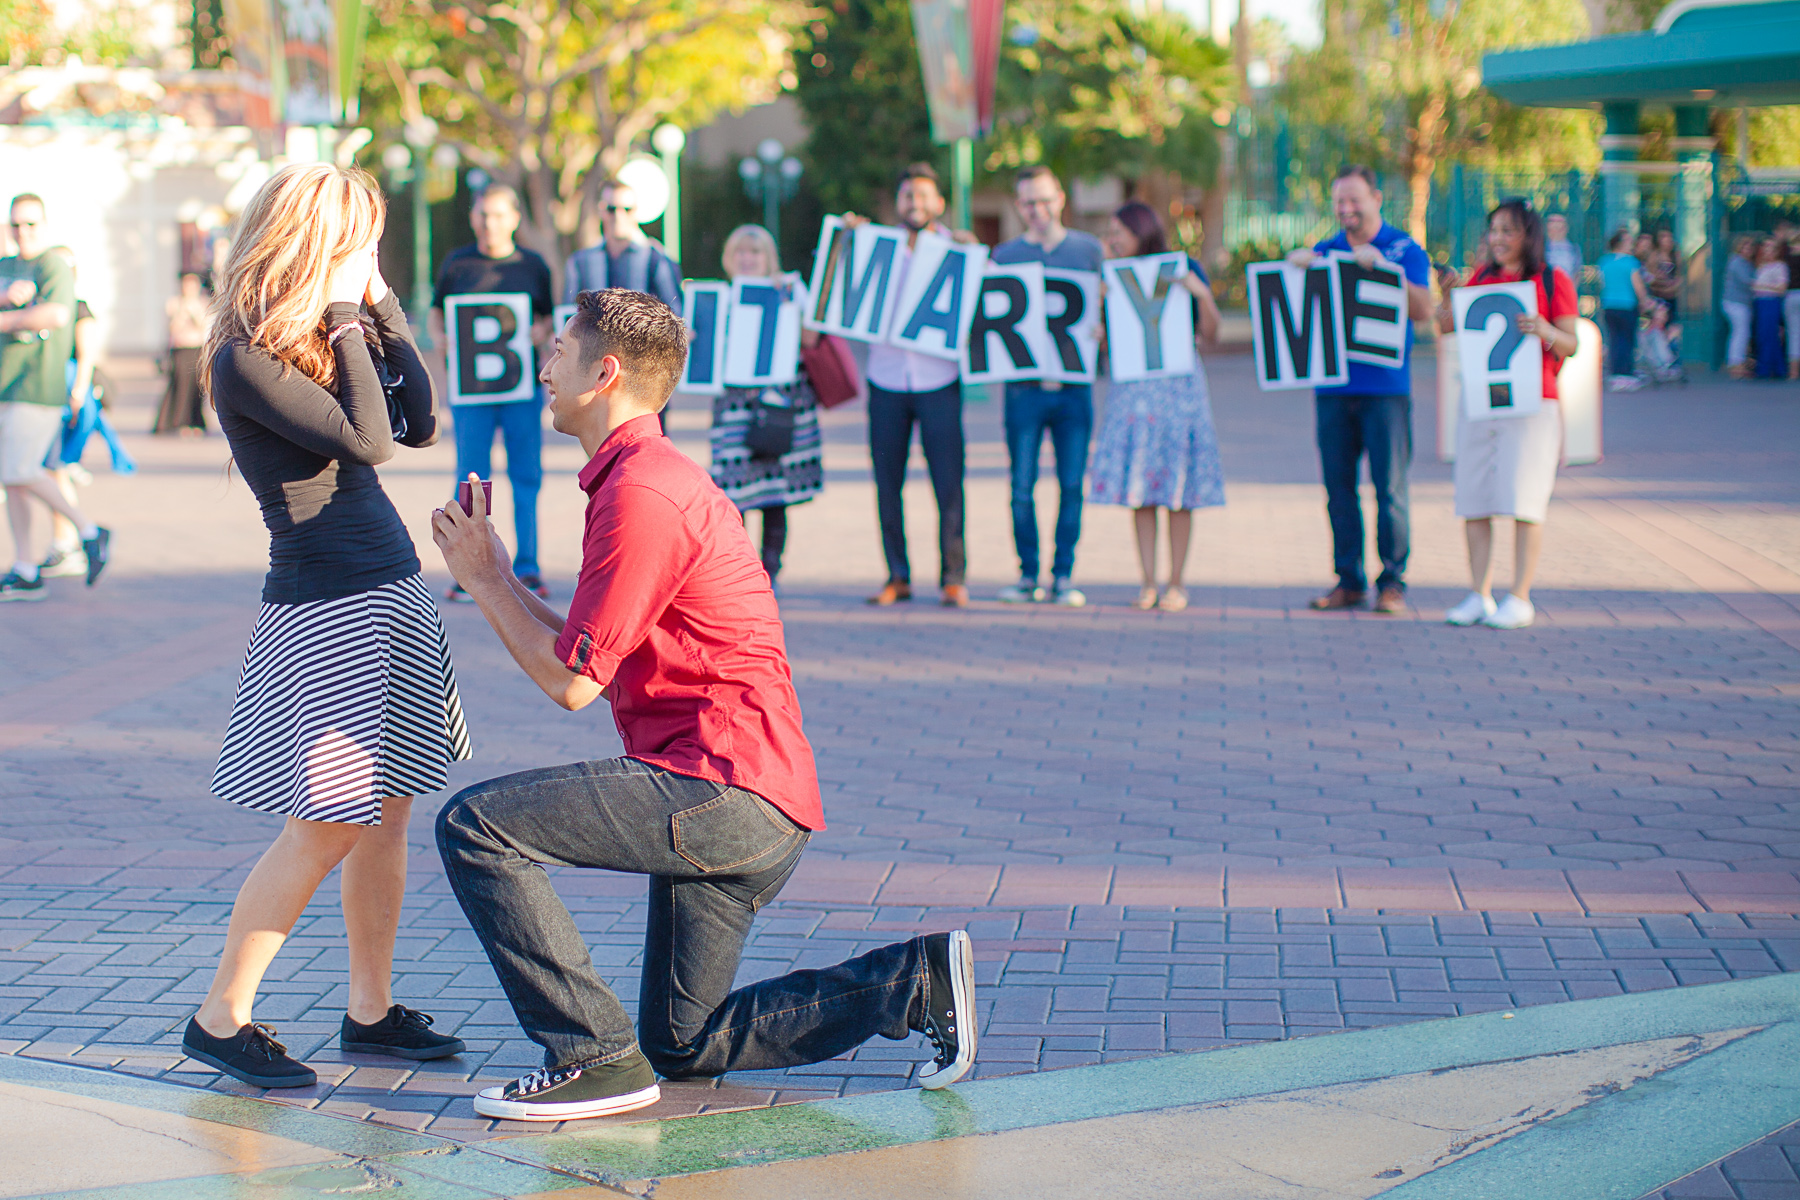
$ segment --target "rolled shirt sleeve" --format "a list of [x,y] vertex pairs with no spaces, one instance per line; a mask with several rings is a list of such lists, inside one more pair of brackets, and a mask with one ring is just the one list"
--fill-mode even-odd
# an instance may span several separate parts
[[611,683],[622,660],[640,646],[679,592],[701,554],[701,544],[676,503],[653,488],[629,484],[613,490],[589,514],[585,543],[588,549],[567,620],[554,648],[565,667],[605,687]]

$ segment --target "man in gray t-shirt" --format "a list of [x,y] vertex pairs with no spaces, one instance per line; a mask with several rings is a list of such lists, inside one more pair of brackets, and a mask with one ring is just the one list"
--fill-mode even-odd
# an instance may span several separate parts
[[[1015,541],[1020,560],[1020,581],[1001,590],[998,599],[1012,604],[1044,599],[1074,608],[1086,604],[1085,596],[1069,584],[1081,527],[1083,479],[1093,423],[1092,386],[1048,380],[1007,382],[1005,390],[1005,428],[1011,464],[1011,500]],[[1067,197],[1051,170],[1040,165],[1020,170],[1015,183],[1015,204],[1027,232],[994,248],[991,259],[997,265],[1037,262],[1051,268],[1099,273],[1104,253],[1099,240],[1089,234],[1064,228],[1061,219]],[[1042,441],[1047,431],[1053,444],[1060,495],[1049,594],[1039,585],[1040,541],[1034,497]]]

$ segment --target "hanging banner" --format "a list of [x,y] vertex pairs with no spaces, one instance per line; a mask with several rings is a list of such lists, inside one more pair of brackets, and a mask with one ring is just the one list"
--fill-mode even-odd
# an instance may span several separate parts
[[777,386],[798,380],[801,323],[804,297],[798,295],[793,279],[741,279],[732,280],[728,313],[725,362],[723,377],[727,387]]
[[727,344],[726,329],[731,286],[725,282],[684,280],[682,284],[683,302],[683,318],[691,333],[687,364],[679,390],[688,393],[714,395],[723,394]]
[[528,293],[477,293],[445,296],[443,308],[448,341],[447,361],[449,401],[452,405],[508,403],[535,399],[536,388],[531,337],[531,299]]
[[1099,335],[1102,306],[1102,278],[1098,273],[1054,268],[1044,268],[1045,324],[1052,350],[1052,371],[1044,376],[1064,382],[1091,383],[1096,380],[1100,348]]
[[944,145],[980,134],[969,0],[911,0],[911,9],[933,141]]
[[848,230],[840,217],[827,216],[823,223],[810,281],[810,298],[805,315],[804,326],[826,333],[867,341],[884,341],[899,289],[895,271],[908,234],[904,229],[868,224]]
[[1104,261],[1106,327],[1112,379],[1120,381],[1160,378],[1194,373],[1196,360],[1192,306],[1188,292],[1177,282],[1188,273],[1187,255],[1177,252]]
[[1452,289],[1451,297],[1462,376],[1463,416],[1471,421],[1529,415],[1542,408],[1543,348],[1539,337],[1520,332],[1517,318],[1538,312],[1538,285],[1534,279],[1519,282]]
[[237,67],[244,125],[258,129],[271,129],[275,123],[275,69],[272,57],[277,45],[272,0],[222,0],[223,27],[231,45],[231,56]]
[[1341,309],[1339,314],[1345,337],[1345,356],[1349,361],[1396,369],[1405,363],[1408,301],[1405,279],[1401,269],[1383,260],[1372,267],[1362,267],[1351,255],[1339,253],[1332,257],[1338,277]]
[[1348,382],[1348,366],[1339,290],[1339,275],[1334,264],[1322,261],[1304,269],[1279,261],[1247,265],[1246,276],[1253,336],[1253,357],[1259,387],[1264,390],[1341,386]]
[[318,0],[277,0],[281,12],[283,93],[280,115],[285,124],[316,126],[335,124],[338,115],[337,92],[334,79],[337,65],[336,20],[331,6]]
[[983,276],[963,360],[962,378],[969,383],[1056,378],[1055,351],[1046,322],[1044,267],[1038,263],[999,265],[989,263]]
[[927,231],[917,234],[906,276],[901,286],[887,341],[894,345],[930,356],[960,360],[973,318],[988,254],[985,246],[961,244],[949,237]]

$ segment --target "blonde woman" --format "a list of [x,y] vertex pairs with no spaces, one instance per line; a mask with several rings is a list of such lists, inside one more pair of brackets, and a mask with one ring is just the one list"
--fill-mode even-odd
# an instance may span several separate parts
[[[803,366],[797,382],[773,387],[729,388],[714,400],[711,440],[712,478],[747,519],[749,510],[761,511],[761,561],[775,588],[788,535],[787,507],[813,499],[822,491],[823,481],[818,405]],[[760,225],[742,225],[728,235],[721,258],[729,278],[782,278],[777,247],[771,234]],[[817,342],[818,332],[804,329],[802,339],[809,346]],[[761,436],[752,430],[760,421],[769,423]],[[797,275],[785,280],[802,287]]]
[[399,303],[380,274],[376,251],[386,206],[372,178],[358,170],[306,163],[277,171],[246,208],[216,295],[200,371],[237,465],[260,504],[271,537],[270,570],[212,787],[215,794],[253,810],[283,815],[287,823],[239,891],[212,988],[183,1037],[186,1054],[257,1087],[307,1087],[316,1077],[251,1016],[264,972],[324,877],[341,863],[343,909],[349,941],[349,990],[340,1043],[345,1050],[427,1059],[458,1053],[464,1043],[430,1030],[431,1017],[392,1002],[391,965],[405,878],[411,796],[445,787],[447,763],[471,754],[445,638],[410,537],[374,470],[399,444],[421,448],[435,441],[434,395]]

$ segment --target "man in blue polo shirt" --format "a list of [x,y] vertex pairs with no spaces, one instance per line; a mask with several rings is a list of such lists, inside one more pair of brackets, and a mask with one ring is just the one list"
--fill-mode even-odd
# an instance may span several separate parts
[[1373,172],[1364,165],[1345,165],[1335,175],[1330,192],[1341,232],[1309,249],[1298,249],[1287,256],[1290,263],[1304,268],[1320,255],[1347,251],[1366,267],[1383,260],[1401,269],[1407,281],[1408,305],[1404,362],[1396,368],[1351,362],[1346,386],[1316,389],[1316,428],[1333,538],[1337,586],[1311,602],[1312,609],[1329,610],[1361,607],[1367,595],[1367,578],[1364,565],[1364,526],[1357,486],[1361,459],[1366,452],[1377,504],[1377,550],[1382,566],[1374,611],[1391,614],[1405,611],[1404,573],[1409,551],[1408,472],[1412,452],[1410,355],[1413,342],[1413,321],[1430,319],[1429,260],[1424,248],[1381,218],[1382,195]]

